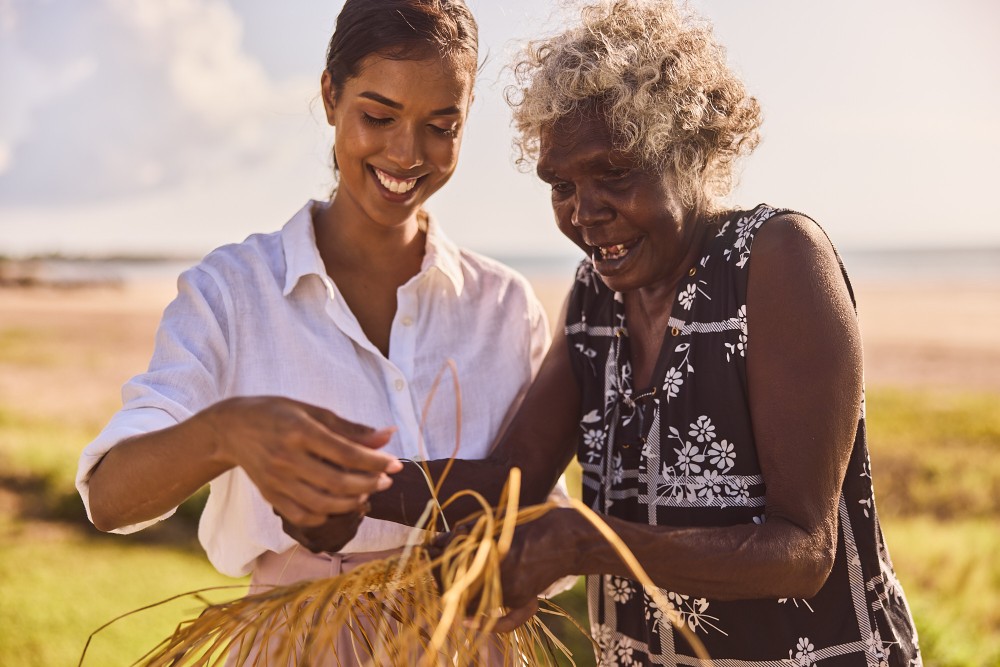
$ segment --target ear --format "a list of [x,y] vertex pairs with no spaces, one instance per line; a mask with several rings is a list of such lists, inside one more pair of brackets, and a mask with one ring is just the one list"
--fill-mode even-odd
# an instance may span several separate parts
[[332,126],[336,126],[334,113],[336,97],[335,88],[329,71],[324,70],[321,77],[321,88],[324,106],[328,123]]

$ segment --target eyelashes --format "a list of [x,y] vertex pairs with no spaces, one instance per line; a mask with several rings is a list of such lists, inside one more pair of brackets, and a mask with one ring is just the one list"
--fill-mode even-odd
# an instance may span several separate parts
[[[375,128],[384,128],[390,125],[394,119],[390,117],[378,117],[362,112],[362,119],[365,124]],[[458,136],[460,126],[456,125],[445,128],[432,123],[427,126],[435,133],[443,137],[453,138]]]
[[381,118],[372,116],[366,113],[362,113],[362,120],[368,125],[379,128],[387,126],[392,122],[392,118]]

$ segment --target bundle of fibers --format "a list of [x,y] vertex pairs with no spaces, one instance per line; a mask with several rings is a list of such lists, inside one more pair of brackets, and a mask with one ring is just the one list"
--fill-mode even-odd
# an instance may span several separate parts
[[[503,614],[500,563],[511,547],[515,526],[534,520],[554,506],[547,504],[518,509],[520,474],[516,468],[511,472],[500,507],[493,510],[476,492],[464,491],[479,501],[485,510],[454,537],[438,556],[426,541],[426,532],[414,529],[410,542],[400,555],[367,563],[339,576],[276,587],[235,600],[207,606],[197,618],[181,623],[172,635],[135,663],[148,666],[202,666],[232,664],[256,667],[353,664],[425,666],[446,665],[559,665],[559,657],[575,665],[570,652],[536,615],[511,633],[492,633],[498,617]],[[589,508],[571,499],[573,506],[591,521],[616,550],[659,607],[703,659],[709,656],[619,537]],[[565,617],[585,636],[586,632],[555,604],[542,599],[540,611]],[[443,508],[432,501],[423,515],[430,520]]]
[[[208,605],[197,618],[180,623],[174,633],[133,664],[155,667],[231,665],[262,667],[357,664],[377,666],[496,665],[536,666],[575,665],[569,650],[536,615],[510,633],[493,633],[497,621],[503,614],[500,563],[509,551],[516,526],[532,521],[557,505],[553,502],[519,509],[520,471],[513,467],[497,508],[492,508],[480,494],[466,489],[441,504],[438,500],[446,477],[459,450],[461,427],[461,396],[456,365],[449,359],[432,385],[423,409],[421,434],[431,401],[445,371],[450,370],[456,395],[456,441],[454,451],[438,480],[432,482],[428,468],[422,467],[432,496],[400,555],[365,563],[353,570],[334,577],[278,586],[231,601]],[[626,545],[596,513],[575,499],[568,499],[613,547],[671,624],[682,634],[701,659],[710,660],[706,650],[661,591],[656,587]],[[462,496],[472,496],[483,509],[439,551],[430,544],[432,533],[424,528],[444,524],[444,507]],[[114,619],[91,633],[80,659],[81,667],[93,637],[120,619],[187,595],[198,597],[209,588],[165,600]],[[590,636],[570,615],[549,600],[541,599],[540,612],[563,617],[583,635]]]

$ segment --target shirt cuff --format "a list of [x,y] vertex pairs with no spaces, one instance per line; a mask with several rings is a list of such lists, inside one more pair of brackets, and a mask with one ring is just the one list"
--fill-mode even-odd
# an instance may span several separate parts
[[[81,497],[89,520],[93,523],[89,498],[89,482],[93,470],[107,452],[124,440],[137,435],[148,433],[175,425],[177,421],[167,412],[158,408],[145,407],[123,410],[117,413],[96,439],[85,448],[80,457],[76,479],[76,487]],[[117,534],[128,534],[136,532],[173,515],[176,511],[176,507],[157,518],[108,531]]]

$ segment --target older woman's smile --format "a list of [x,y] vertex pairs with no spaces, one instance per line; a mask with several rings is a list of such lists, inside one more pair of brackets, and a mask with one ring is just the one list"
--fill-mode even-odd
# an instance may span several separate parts
[[537,175],[552,186],[552,204],[559,229],[585,251],[608,286],[617,291],[625,291],[673,282],[687,271],[705,231],[684,208],[674,178],[644,167],[635,156],[616,150],[613,134],[599,110],[560,119],[541,133]]

